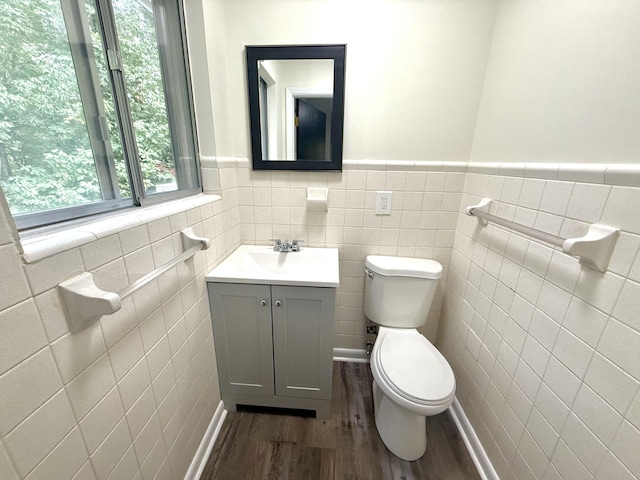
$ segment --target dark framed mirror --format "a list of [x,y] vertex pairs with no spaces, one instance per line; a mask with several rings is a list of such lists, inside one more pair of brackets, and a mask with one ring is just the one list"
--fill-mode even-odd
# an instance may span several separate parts
[[342,165],[344,110],[344,94],[346,45],[287,45],[283,46],[246,46],[247,74],[253,170],[325,170],[341,171]]

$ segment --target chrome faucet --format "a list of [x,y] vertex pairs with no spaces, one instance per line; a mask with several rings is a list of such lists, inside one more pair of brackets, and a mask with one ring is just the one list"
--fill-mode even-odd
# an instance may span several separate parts
[[279,239],[271,239],[274,243],[273,250],[277,252],[299,252],[301,249],[299,244],[305,241],[293,239],[291,242],[287,241],[283,242]]

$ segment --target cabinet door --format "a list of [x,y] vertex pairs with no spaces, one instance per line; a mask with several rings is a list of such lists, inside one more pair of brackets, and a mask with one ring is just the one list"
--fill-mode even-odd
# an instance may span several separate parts
[[326,399],[330,399],[331,393],[333,348],[332,349],[335,289],[330,288],[272,286],[272,306],[276,395],[292,397]]
[[266,285],[257,285],[209,283],[208,287],[213,327],[220,386],[222,392],[273,395],[274,391],[273,380],[273,356],[271,314],[270,287]]

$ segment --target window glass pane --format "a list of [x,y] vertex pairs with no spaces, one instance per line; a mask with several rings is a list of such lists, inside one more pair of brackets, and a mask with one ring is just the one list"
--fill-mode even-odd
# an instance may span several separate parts
[[131,198],[131,193],[129,183],[129,178],[121,140],[119,136],[120,132],[117,121],[117,116],[116,112],[106,56],[105,56],[99,21],[94,0],[86,0],[85,5],[86,13],[90,30],[91,42],[98,74],[99,87],[103,100],[104,111],[103,113],[106,118],[109,132],[110,144],[117,177],[117,181],[122,198]]
[[174,0],[0,0],[0,174],[0,185],[6,196],[18,228],[25,229],[132,205],[144,205],[148,196],[155,195],[155,201],[201,191],[196,153],[196,139],[184,37],[181,3]]
[[150,0],[114,0],[112,4],[116,23],[125,79],[144,184],[147,195],[177,190],[176,167],[171,138],[155,24],[153,6]]
[[61,7],[60,0],[1,0],[0,5],[0,129],[0,183],[14,215],[102,201],[107,190],[107,198],[113,198],[112,188],[104,186],[107,179],[100,177],[92,149],[88,125],[84,112]]

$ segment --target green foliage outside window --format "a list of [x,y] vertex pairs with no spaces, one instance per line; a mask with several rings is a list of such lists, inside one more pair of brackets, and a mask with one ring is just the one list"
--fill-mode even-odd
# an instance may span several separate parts
[[[59,0],[1,0],[0,5],[0,183],[14,215],[99,201],[102,197],[65,25]],[[135,0],[114,0],[114,6],[135,133],[146,190],[151,194],[157,185],[175,181],[175,169],[155,32],[149,25],[153,25],[153,14]],[[105,61],[94,6],[87,4],[94,52],[100,72],[100,82],[120,191],[122,197],[129,197],[130,193]]]

